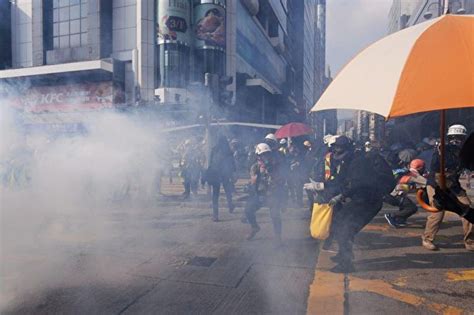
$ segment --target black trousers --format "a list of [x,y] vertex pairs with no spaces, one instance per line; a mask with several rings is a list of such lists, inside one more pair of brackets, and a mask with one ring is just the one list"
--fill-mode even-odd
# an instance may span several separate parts
[[282,230],[281,211],[283,207],[283,198],[281,198],[274,193],[271,195],[266,197],[260,196],[256,194],[252,194],[247,201],[245,208],[245,214],[248,221],[251,226],[255,228],[259,226],[256,219],[256,213],[259,209],[265,205],[269,207],[270,211],[270,215],[272,220],[274,232],[277,236],[281,236]]
[[404,222],[411,216],[416,213],[418,209],[415,203],[410,199],[406,196],[398,196],[386,195],[383,197],[383,201],[391,205],[399,208],[399,212],[392,214],[392,218],[393,216],[397,222]]
[[212,188],[212,199],[213,217],[216,218],[218,217],[219,207],[218,203],[219,201],[220,191],[221,185],[223,186],[226,196],[227,202],[229,209],[233,209],[233,203],[232,199],[233,185],[230,178],[227,178],[220,181],[215,182],[210,184]]
[[350,261],[353,255],[353,244],[355,236],[374,218],[381,209],[383,204],[382,197],[374,196],[370,198],[354,198],[342,205],[338,212],[334,228],[334,235],[339,245],[339,254],[343,260]]

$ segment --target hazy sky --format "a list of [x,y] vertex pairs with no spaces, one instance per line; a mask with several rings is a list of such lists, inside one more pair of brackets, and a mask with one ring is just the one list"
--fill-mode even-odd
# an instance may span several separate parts
[[[339,70],[357,54],[361,50],[373,42],[387,35],[388,21],[388,14],[393,0],[327,0],[326,48],[327,62],[331,69],[333,78],[337,74]],[[352,111],[338,111],[338,118],[343,119],[352,117]]]
[[327,0],[327,36],[326,40],[327,50],[327,63],[331,68],[333,76],[355,55],[361,50],[371,43],[387,34],[388,18],[388,14],[393,0]]

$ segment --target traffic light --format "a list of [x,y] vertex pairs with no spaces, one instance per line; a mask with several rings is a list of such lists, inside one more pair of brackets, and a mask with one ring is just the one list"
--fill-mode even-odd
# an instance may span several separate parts
[[233,93],[232,91],[227,90],[227,86],[231,85],[233,82],[233,77],[229,76],[221,76],[219,79],[219,105],[225,107],[231,106],[232,105]]

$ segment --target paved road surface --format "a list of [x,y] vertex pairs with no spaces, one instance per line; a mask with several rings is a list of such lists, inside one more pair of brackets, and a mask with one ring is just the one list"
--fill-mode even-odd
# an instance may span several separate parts
[[[100,211],[71,214],[66,212],[34,220],[34,225],[24,221],[2,222],[1,283],[1,314],[132,314],[136,313],[185,314],[193,313],[238,314],[302,314],[306,313],[337,314],[463,313],[474,312],[471,301],[474,296],[474,254],[466,252],[461,245],[460,221],[454,216],[449,216],[440,237],[442,251],[430,253],[420,247],[420,236],[425,214],[416,214],[409,229],[389,229],[380,214],[357,239],[356,272],[350,276],[329,273],[331,252],[319,252],[319,243],[309,238],[308,227],[309,216],[305,209],[288,209],[284,214],[284,248],[273,249],[271,222],[266,208],[259,212],[262,230],[254,241],[245,241],[248,226],[240,222],[242,201],[233,215],[223,208],[218,224],[210,220],[209,202],[202,196],[192,202],[177,201],[176,197],[166,197],[156,204],[137,207],[116,206]],[[182,188],[176,184],[163,187],[167,195],[178,195]],[[28,233],[33,226],[35,233]]]

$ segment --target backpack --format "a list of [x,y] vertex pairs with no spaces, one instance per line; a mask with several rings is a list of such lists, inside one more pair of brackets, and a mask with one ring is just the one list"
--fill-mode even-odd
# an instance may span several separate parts
[[378,192],[384,195],[389,194],[393,191],[397,184],[397,181],[390,166],[389,165],[382,156],[377,153],[373,152],[369,152],[366,157],[370,162],[371,166],[373,170],[374,185]]

